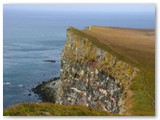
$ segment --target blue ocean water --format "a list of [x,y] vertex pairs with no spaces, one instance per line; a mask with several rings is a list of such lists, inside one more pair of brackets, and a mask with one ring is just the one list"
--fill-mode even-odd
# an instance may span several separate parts
[[[155,18],[154,14],[138,13],[111,13],[105,12],[101,13],[87,12],[78,12],[52,11],[26,11],[9,10],[4,8],[3,45],[3,84],[4,82],[3,89],[3,98],[4,108],[8,107],[11,105],[21,102],[33,102],[40,101],[35,94],[27,95],[30,93],[30,89],[35,86],[41,81],[48,80],[53,77],[59,76],[60,63],[61,59],[61,52],[65,43],[66,39],[66,30],[68,26],[72,26],[77,28],[82,29],[87,26],[93,25],[102,26],[120,27],[133,28],[142,28],[155,29]],[[56,60],[55,63],[44,62],[44,60]]]

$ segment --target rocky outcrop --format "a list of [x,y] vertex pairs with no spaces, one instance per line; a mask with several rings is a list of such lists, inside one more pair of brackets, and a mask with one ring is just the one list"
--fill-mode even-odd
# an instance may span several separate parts
[[60,84],[61,86],[61,82],[59,77],[54,77],[56,78],[51,79],[48,81],[44,81],[40,84],[38,85],[34,88],[32,88],[32,91],[37,94],[39,95],[39,99],[40,99],[44,102],[51,102],[55,103],[58,99],[59,93],[58,95],[58,91],[62,91],[59,89],[61,89]]
[[67,31],[67,40],[62,53],[61,68],[60,72],[61,88],[59,92],[59,97],[56,103],[65,104],[73,104],[82,105],[101,110],[108,111],[114,113],[122,113],[125,111],[124,102],[126,92],[131,82],[137,74],[138,69],[117,58],[117,57],[109,53],[109,52],[99,45],[99,41],[95,38],[84,33],[74,28],[70,27]]

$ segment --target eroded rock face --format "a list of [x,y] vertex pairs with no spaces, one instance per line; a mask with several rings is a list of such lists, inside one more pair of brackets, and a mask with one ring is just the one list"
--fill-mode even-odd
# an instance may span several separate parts
[[61,70],[60,79],[62,83],[61,88],[58,92],[59,93],[59,97],[56,103],[65,104],[75,104],[82,105],[101,110],[108,111],[114,113],[122,113],[124,110],[124,104],[122,99],[127,88],[136,75],[139,70],[135,68],[111,55],[108,51],[101,49],[91,42],[92,37],[90,37],[84,34],[81,34],[81,31],[71,28],[69,28],[67,32],[67,41],[64,48],[62,53]]
[[118,103],[123,92],[123,88],[121,88],[120,84],[116,79],[109,75],[105,73],[103,72],[105,71],[99,71],[96,69],[89,68],[86,64],[78,62],[73,63],[69,69],[67,64],[64,64],[64,61],[62,61],[63,71],[61,71],[61,78],[63,81],[63,87],[62,85],[63,90],[63,94],[62,101],[61,99],[62,104],[74,104],[83,105],[92,108],[103,110],[115,113],[119,113],[120,106]]

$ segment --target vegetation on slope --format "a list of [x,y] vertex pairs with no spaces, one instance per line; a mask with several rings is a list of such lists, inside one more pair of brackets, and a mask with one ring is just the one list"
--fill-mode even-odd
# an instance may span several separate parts
[[84,106],[68,105],[61,105],[49,103],[19,103],[21,104],[14,105],[11,107],[5,110],[4,111],[4,116],[105,116],[112,115],[108,113],[103,111],[96,110],[90,109]]

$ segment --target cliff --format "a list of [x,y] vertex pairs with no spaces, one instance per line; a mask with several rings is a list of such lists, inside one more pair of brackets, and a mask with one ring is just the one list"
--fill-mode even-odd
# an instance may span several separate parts
[[[67,29],[67,41],[65,45],[62,53],[61,70],[60,79],[62,83],[61,85],[62,89],[59,93],[59,98],[55,103],[66,104],[75,104],[85,106],[96,109],[106,111],[113,113],[117,113],[121,114],[130,115],[138,114],[137,110],[133,111],[132,103],[141,104],[136,101],[136,99],[143,99],[141,98],[134,98],[138,96],[134,90],[142,89],[140,85],[145,86],[145,90],[142,90],[139,94],[143,94],[139,97],[143,97],[147,98],[145,103],[140,103],[145,105],[148,101],[152,101],[152,106],[148,110],[147,106],[141,113],[143,115],[144,114],[150,115],[154,114],[154,96],[149,94],[144,81],[146,79],[141,77],[147,76],[145,71],[148,68],[144,68],[145,70],[142,70],[141,59],[139,56],[135,56],[137,49],[139,53],[144,52],[140,55],[143,56],[143,63],[145,63],[148,58],[144,55],[146,51],[151,53],[153,52],[148,47],[144,45],[139,45],[142,41],[136,41],[135,36],[133,37],[134,41],[133,43],[131,36],[125,41],[122,41],[120,36],[117,38],[117,33],[113,34],[111,39],[116,36],[117,40],[119,37],[119,42],[123,42],[122,47],[120,43],[116,46],[117,41],[113,41],[104,43],[101,38],[105,35],[99,35],[100,37],[97,37],[98,29],[101,29],[101,27],[92,26],[87,30],[78,30],[72,27]],[[122,29],[118,31],[127,31],[127,35],[131,35],[136,32],[137,38],[144,40],[146,40],[145,36],[143,39],[144,33],[149,33],[146,35],[150,36],[154,34],[152,30],[144,31],[146,30],[140,30]],[[120,29],[120,28],[103,28],[102,32],[99,33],[103,33],[105,29],[109,30],[104,34],[109,34],[115,29]],[[125,49],[129,45],[132,47],[126,51],[131,53],[127,55],[125,52],[121,52],[122,48]],[[153,66],[154,54],[150,54],[153,59],[148,61]],[[136,84],[131,84],[138,80],[140,80],[139,86],[133,86]],[[110,39],[107,35],[105,39]],[[121,49],[116,52],[116,48]],[[152,43],[149,47],[155,42],[151,41]],[[152,66],[151,70],[155,70]],[[125,43],[127,40],[127,44]],[[133,46],[134,44],[137,46]],[[150,73],[154,75],[154,73]],[[152,81],[154,81],[152,77]]]
[[155,115],[155,106],[154,99],[155,95],[154,91],[155,87],[154,80],[154,54],[154,30],[115,28],[92,26],[85,30],[80,30],[70,27],[67,30],[67,40],[62,52],[61,66],[60,73],[60,80],[51,82],[42,86],[40,92],[44,94],[49,97],[48,101],[60,104],[79,105],[99,110],[104,111],[121,115]]
[[115,113],[124,112],[123,104],[124,104],[122,99],[127,88],[127,87],[136,75],[139,70],[122,61],[117,59],[117,58],[101,48],[92,42],[95,38],[93,38],[89,35],[85,34],[78,30],[70,27],[67,31],[67,41],[64,47],[62,54],[61,69],[61,73],[60,78],[62,82],[62,97],[60,103],[65,104],[78,104],[86,106],[93,108],[107,111]]

